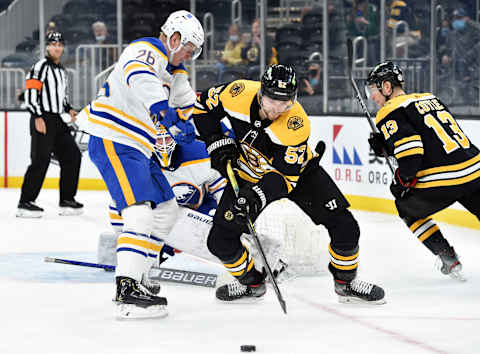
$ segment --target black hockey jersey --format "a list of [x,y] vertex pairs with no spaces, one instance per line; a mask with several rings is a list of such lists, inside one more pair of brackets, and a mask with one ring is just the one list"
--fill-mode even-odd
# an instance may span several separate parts
[[237,173],[242,180],[253,183],[257,183],[266,175],[272,172],[281,175],[284,185],[278,187],[288,193],[295,187],[302,169],[311,158],[313,154],[307,144],[310,133],[310,123],[307,115],[300,104],[296,101],[292,108],[273,121],[261,119],[259,113],[260,106],[258,94],[261,82],[245,80],[238,80],[230,83],[213,87],[201,94],[196,103],[193,114],[195,125],[200,135],[204,139],[217,134],[222,134],[220,122],[224,117],[230,121],[235,137],[236,143],[240,148],[241,156],[238,162],[239,169]]
[[415,93],[406,95],[400,95],[388,101],[377,113],[376,122],[377,127],[383,135],[388,145],[388,154],[398,160],[400,176],[408,179],[416,176],[418,181],[414,188],[424,188],[454,186],[469,182],[480,177],[480,152],[464,133],[448,109],[439,98],[430,93]]

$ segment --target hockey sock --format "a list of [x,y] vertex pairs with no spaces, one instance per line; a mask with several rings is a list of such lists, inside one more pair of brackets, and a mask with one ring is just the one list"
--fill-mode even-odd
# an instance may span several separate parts
[[240,280],[246,276],[248,272],[252,270],[254,266],[254,261],[250,254],[248,248],[242,245],[242,247],[237,253],[234,257],[226,261],[222,261],[227,270],[231,275]]
[[409,228],[417,239],[425,245],[433,254],[437,255],[441,251],[451,246],[443,236],[440,230],[435,221],[430,218],[426,218],[424,219],[420,219],[415,221],[405,220]]
[[341,250],[334,248],[330,243],[328,247],[330,258],[329,269],[333,276],[335,280],[350,281],[355,278],[358,265],[359,248],[357,247],[351,250]]

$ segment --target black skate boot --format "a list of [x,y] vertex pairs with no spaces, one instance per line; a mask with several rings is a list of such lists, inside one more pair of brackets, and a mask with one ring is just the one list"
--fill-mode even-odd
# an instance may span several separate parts
[[41,218],[43,214],[44,210],[44,209],[38,206],[33,202],[29,201],[31,202],[19,202],[18,204],[16,216],[18,217],[27,218]]
[[453,247],[450,247],[438,253],[437,260],[437,266],[443,274],[448,275],[452,278],[459,281],[466,281],[466,279],[462,273],[462,265],[459,260],[457,255]]
[[258,271],[254,268],[251,269],[244,278],[238,280],[236,279],[232,282],[219,287],[216,291],[216,298],[222,301],[226,301],[238,303],[251,303],[260,300],[266,292],[265,279],[265,274]]
[[383,289],[377,285],[356,279],[351,280],[353,281],[348,282],[336,279],[334,282],[335,284],[335,291],[339,296],[339,303],[359,303],[372,304],[377,305],[386,303],[384,298],[385,294]]
[[83,214],[83,204],[76,201],[77,200],[71,199],[73,200],[61,200],[59,204],[60,208],[60,210],[59,215],[64,216],[80,215]]
[[117,306],[117,311],[119,316],[125,318],[136,318],[159,317],[163,317],[168,314],[166,309],[167,303],[167,299],[153,294],[143,285],[134,279],[127,277],[118,276],[116,279],[117,288],[114,302]]

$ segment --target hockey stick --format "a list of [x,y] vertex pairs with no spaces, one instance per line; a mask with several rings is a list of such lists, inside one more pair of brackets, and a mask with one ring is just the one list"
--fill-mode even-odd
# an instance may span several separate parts
[[[348,37],[347,42],[347,49],[348,61],[347,65],[348,75],[353,88],[356,94],[357,101],[358,101],[365,115],[373,133],[378,132],[373,122],[370,114],[364,102],[359,89],[353,77],[352,69],[353,63],[353,46],[352,39]],[[394,176],[395,171],[391,163],[385,150],[383,150],[383,155],[386,160],[386,162],[392,173]]]
[[[273,274],[265,255],[264,251],[258,238],[253,224],[249,216],[247,214],[247,226],[256,246],[260,253],[261,257],[273,286],[279,302],[282,309],[285,314],[287,314],[286,305],[279,288],[276,280]],[[233,188],[236,197],[238,197],[239,187],[231,165],[231,161],[228,159],[227,168],[227,172],[229,180]]]
[[[152,267],[150,271],[149,277],[154,280],[170,282],[207,287],[216,287],[217,275],[215,274],[196,272],[176,269]],[[109,271],[114,271],[116,267],[112,265],[101,264],[50,257],[45,257],[44,261],[48,263],[55,263],[102,269]]]

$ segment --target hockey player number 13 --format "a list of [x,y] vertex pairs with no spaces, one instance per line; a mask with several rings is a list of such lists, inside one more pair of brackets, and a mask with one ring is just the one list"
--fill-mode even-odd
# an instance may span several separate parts
[[[468,139],[462,131],[455,120],[448,111],[438,111],[436,113],[438,120],[431,114],[427,114],[424,118],[424,122],[428,127],[433,129],[436,134],[443,144],[443,147],[447,154],[451,153],[459,148],[459,144],[465,149],[470,148],[470,143]],[[441,123],[449,124],[449,126],[453,133],[453,136],[450,136],[444,128]]]

